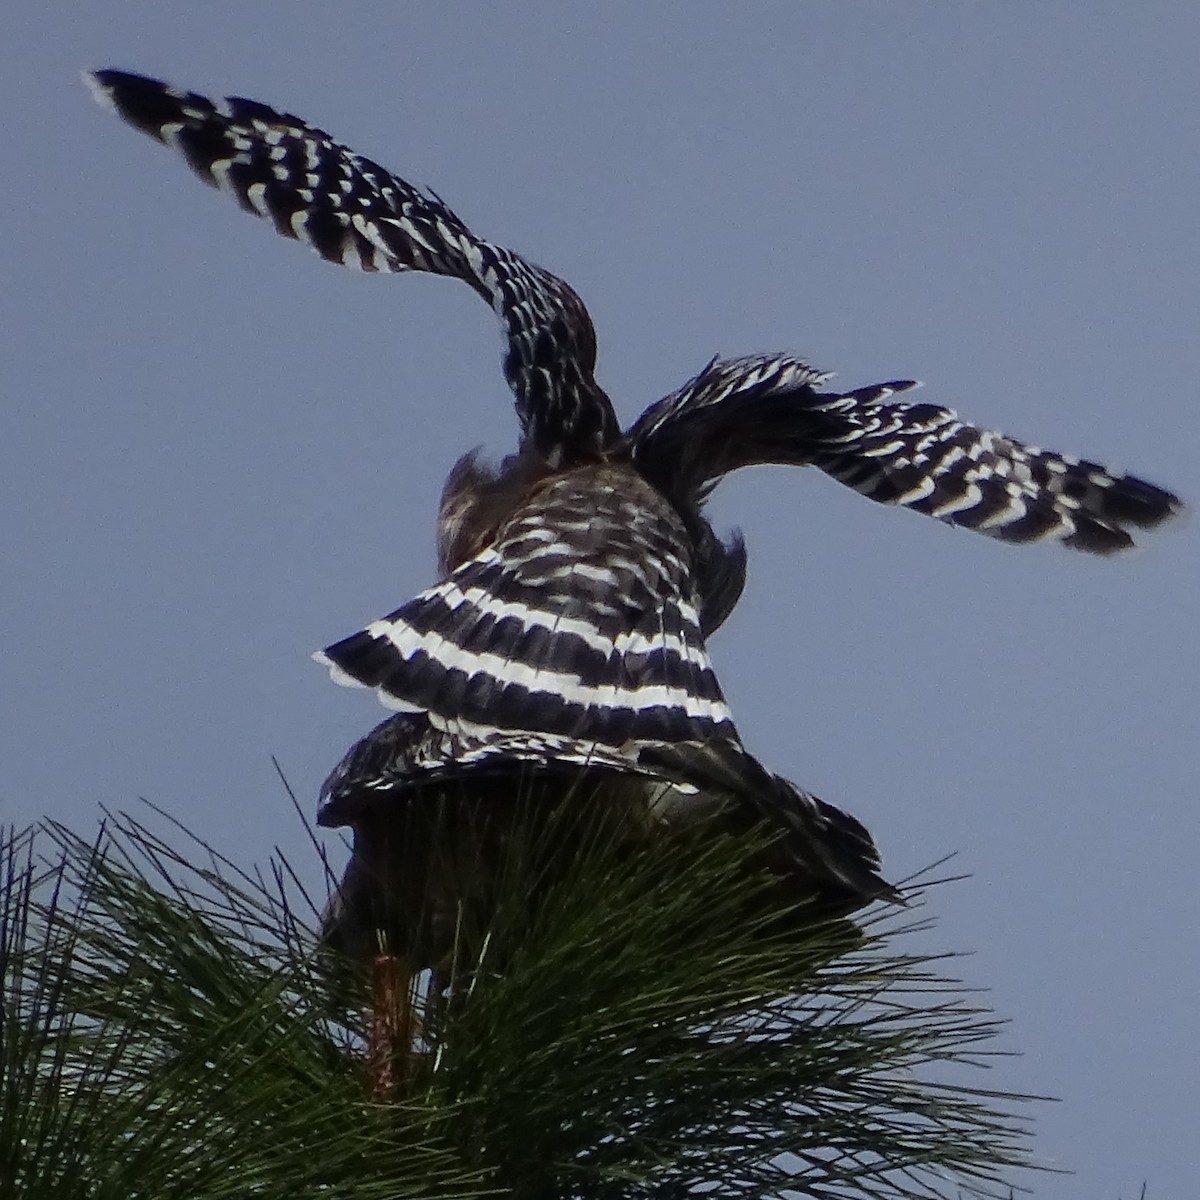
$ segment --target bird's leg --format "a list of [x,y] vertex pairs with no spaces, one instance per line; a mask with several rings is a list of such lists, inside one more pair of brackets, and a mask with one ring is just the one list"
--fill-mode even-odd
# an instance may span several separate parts
[[407,960],[384,949],[371,960],[371,987],[372,1007],[368,1030],[368,1068],[374,1096],[381,1100],[394,1099],[411,1074],[413,1065],[413,1032],[412,979]]

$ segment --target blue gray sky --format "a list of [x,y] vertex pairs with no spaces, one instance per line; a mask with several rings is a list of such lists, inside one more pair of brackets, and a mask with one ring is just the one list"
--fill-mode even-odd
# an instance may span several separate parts
[[[387,4],[131,3],[20,6],[0,42],[0,148],[8,215],[0,252],[5,404],[0,442],[0,817],[21,823],[47,814],[89,831],[102,805],[128,809],[147,796],[241,861],[312,854],[270,765],[274,754],[306,804],[347,745],[384,715],[371,695],[333,687],[308,653],[389,610],[432,580],[434,506],[447,467],[471,445],[507,451],[516,433],[491,314],[465,286],[428,277],[365,277],[330,267],[194,181],[176,159],[91,104],[77,72],[112,64],[214,94],[241,93],[299,113],[403,175],[433,185],[474,228],[564,275],[587,300],[601,336],[599,375],[626,420],[719,354],[794,350],[851,386],[906,375],[977,422],[1135,471],[1199,500],[1195,379],[1200,280],[1200,9],[1186,2],[832,3]],[[869,823],[896,878],[952,851],[969,879],[934,894],[938,927],[923,945],[975,952],[959,969],[1010,1022],[1005,1059],[981,1082],[1062,1097],[1038,1115],[1038,1152],[1077,1175],[1033,1180],[1040,1198],[1194,1194],[1200,1121],[1200,915],[1194,878],[1200,848],[1196,525],[1169,528],[1136,557],[1100,562],[1054,548],[1013,548],[870,504],[815,473],[749,472],[723,485],[712,506],[719,525],[743,527],[752,553],[748,593],[711,648],[747,744],[769,764]]]

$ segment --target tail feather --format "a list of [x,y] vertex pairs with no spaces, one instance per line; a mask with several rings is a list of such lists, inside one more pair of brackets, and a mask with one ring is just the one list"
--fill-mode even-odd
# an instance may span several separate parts
[[[399,609],[318,655],[337,675],[376,689],[388,706],[425,710],[436,725],[451,731],[463,722],[501,732],[554,734],[613,747],[653,739],[684,741],[736,735],[704,642],[686,530],[676,512],[629,467],[603,466],[554,478],[511,515],[492,543]],[[719,610],[736,591],[741,563],[735,547],[715,554],[710,575]]]
[[823,912],[846,915],[875,900],[902,902],[899,894],[880,874],[880,857],[868,830],[852,816],[767,770],[736,743],[714,739],[703,743],[630,745],[621,750],[548,735],[499,734],[492,729],[451,733],[436,728],[424,714],[399,714],[382,723],[352,748],[327,779],[321,793],[318,823],[324,826],[380,827],[391,804],[401,812],[408,799],[431,784],[453,780],[465,794],[495,795],[497,781],[508,781],[511,790],[519,791],[525,779],[561,777],[565,790],[584,773],[589,776],[643,781],[645,814],[669,825],[686,825],[721,814],[722,823],[736,833],[765,828],[779,833],[767,852],[764,865],[785,880],[797,899],[814,900]]
[[812,895],[828,911],[848,914],[877,899],[903,903],[900,893],[880,875],[881,859],[869,831],[854,817],[768,770],[736,743],[711,741],[702,745],[648,746],[640,748],[637,759],[639,767],[659,773],[663,778],[686,779],[703,795],[723,794],[730,799],[724,811],[736,830],[762,825],[781,834],[768,855],[770,869],[793,880],[798,896]]

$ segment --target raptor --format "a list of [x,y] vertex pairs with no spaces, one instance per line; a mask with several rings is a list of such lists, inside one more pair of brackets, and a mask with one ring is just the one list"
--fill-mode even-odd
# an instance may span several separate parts
[[[596,377],[596,333],[581,298],[557,276],[472,232],[436,193],[407,182],[295,116],[238,96],[216,101],[137,75],[108,69],[86,76],[96,98],[134,126],[182,155],[197,176],[329,261],[366,271],[434,273],[462,280],[493,308],[505,332],[504,373],[515,399],[520,435],[517,451],[494,468],[469,453],[450,472],[438,520],[439,580],[416,597],[318,654],[337,681],[373,688],[397,712],[352,749],[323,788],[318,821],[355,830],[355,849],[326,931],[334,943],[366,951],[380,925],[397,927],[418,961],[434,961],[443,950],[454,897],[438,900],[426,842],[394,832],[431,783],[474,778],[489,803],[519,778],[585,771],[620,783],[654,821],[668,823],[716,807],[780,831],[774,869],[828,910],[847,913],[878,897],[894,897],[869,834],[855,819],[762,767],[744,748],[710,662],[706,641],[736,605],[745,581],[746,553],[740,535],[722,543],[705,517],[704,503],[719,480],[739,468],[763,464],[815,467],[865,496],[1011,543],[1054,541],[1091,554],[1110,554],[1132,546],[1132,530],[1157,526],[1180,507],[1176,496],[1146,481],[975,426],[941,405],[910,400],[911,380],[895,380],[847,391],[829,388],[831,376],[786,353],[714,361],[623,429]],[[379,881],[408,880],[399,901]]]

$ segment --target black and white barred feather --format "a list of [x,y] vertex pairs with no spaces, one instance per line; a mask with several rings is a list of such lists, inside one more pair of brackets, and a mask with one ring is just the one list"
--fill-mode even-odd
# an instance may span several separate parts
[[597,338],[583,302],[565,282],[515,254],[476,237],[435,193],[400,179],[299,118],[239,96],[217,101],[132,73],[104,69],[84,76],[97,100],[143,132],[180,153],[202,182],[231,194],[245,211],[269,219],[280,234],[304,242],[328,261],[367,271],[421,271],[463,279],[492,307],[502,322],[507,341],[504,366],[527,443],[551,461],[566,462],[593,454],[616,438],[619,429],[610,400],[593,380]]
[[881,863],[866,829],[853,818],[779,776],[770,774],[732,739],[715,739],[707,743],[649,743],[634,755],[597,744],[587,748],[576,739],[548,735],[476,740],[469,729],[452,733],[434,726],[427,713],[399,713],[385,720],[351,748],[321,787],[317,823],[329,827],[353,825],[383,797],[407,790],[418,777],[423,784],[508,776],[514,763],[523,763],[528,772],[567,771],[574,778],[578,769],[645,781],[651,815],[660,821],[684,823],[711,811],[713,799],[735,801],[763,815],[783,814],[786,853],[809,878],[829,873],[828,866],[812,849],[832,833],[850,848],[836,877],[848,899],[860,900],[864,892],[892,896],[891,889],[873,874]]
[[700,495],[737,468],[759,464],[812,465],[876,502],[901,506],[1007,542],[1056,541],[1090,553],[1107,554],[1133,546],[1130,529],[1155,527],[1180,510],[1177,496],[1133,476],[1113,472],[1097,463],[1043,449],[966,423],[952,409],[893,398],[918,386],[913,380],[897,380],[841,393],[816,390],[831,377],[788,355],[763,355],[713,362],[681,389],[648,408],[626,435],[631,455],[644,475],[669,494]]
[[97,97],[133,125],[180,152],[200,177],[331,261],[370,270],[431,272],[461,278],[494,307],[506,332],[505,373],[515,395],[522,436],[519,453],[493,471],[469,454],[454,468],[444,494],[439,524],[440,580],[417,597],[321,653],[337,680],[375,688],[384,703],[404,711],[358,745],[326,787],[322,821],[353,811],[353,799],[395,794],[452,769],[522,763],[587,765],[656,781],[679,794],[707,790],[764,813],[807,844],[809,875],[834,888],[854,880],[863,900],[885,893],[872,843],[858,823],[765,771],[743,749],[707,654],[706,639],[732,611],[744,585],[746,557],[740,537],[721,543],[703,514],[703,503],[717,482],[739,468],[762,464],[814,466],[864,495],[1013,543],[1049,540],[1102,555],[1132,546],[1131,529],[1155,527],[1180,508],[1176,496],[1145,481],[970,425],[944,407],[904,399],[914,382],[899,380],[844,392],[824,390],[831,377],[786,354],[715,360],[681,389],[652,405],[622,434],[608,397],[595,382],[596,337],[584,304],[567,284],[508,250],[477,237],[433,192],[415,187],[297,118],[238,97],[218,102],[125,72],[102,71],[89,78]]
[[85,76],[97,99],[140,130],[180,152],[202,181],[231,193],[247,211],[270,219],[279,233],[305,242],[330,261],[370,271],[422,271],[461,278],[494,307],[508,337],[504,371],[515,394],[525,447],[555,467],[625,454],[670,495],[696,497],[738,467],[769,463],[815,466],[874,500],[904,506],[1006,541],[1054,540],[1102,555],[1131,546],[1130,528],[1152,528],[1180,508],[1176,496],[1138,478],[970,425],[946,407],[891,399],[916,385],[907,379],[839,393],[816,390],[832,377],[786,354],[715,361],[680,390],[651,406],[622,438],[610,400],[594,380],[597,341],[590,317],[578,295],[562,279],[475,235],[435,193],[406,182],[297,117],[237,96],[217,102],[132,73],[105,69]]
[[732,734],[732,722],[703,641],[690,542],[684,523],[667,501],[625,464],[599,464],[545,477],[509,515],[485,546],[438,583],[386,617],[322,652],[340,680],[374,686],[385,705],[426,712],[450,730],[459,722],[577,738],[614,748],[647,741],[698,741]]

